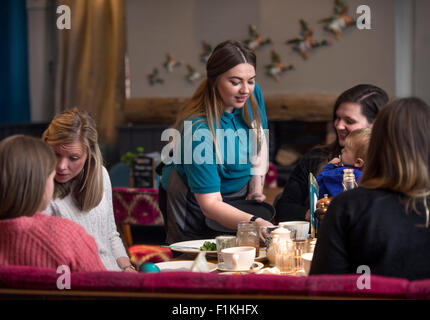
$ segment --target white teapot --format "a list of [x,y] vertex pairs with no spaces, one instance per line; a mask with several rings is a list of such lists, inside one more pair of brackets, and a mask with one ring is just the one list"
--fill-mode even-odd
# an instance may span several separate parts
[[[276,229],[272,230],[266,239],[266,244],[267,248],[266,250],[266,254],[270,264],[273,265],[275,264],[276,256],[278,254],[286,254],[290,252],[292,253],[293,247],[293,243],[291,239],[291,232],[287,229],[283,227],[277,227]],[[264,234],[264,230],[262,233]]]

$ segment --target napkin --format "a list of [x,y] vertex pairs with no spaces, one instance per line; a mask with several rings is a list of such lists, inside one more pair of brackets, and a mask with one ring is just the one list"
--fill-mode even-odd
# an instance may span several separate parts
[[267,267],[257,271],[256,274],[275,274],[279,275],[280,274],[280,270],[276,267],[270,267],[272,268]]
[[201,251],[196,258],[193,263],[191,267],[191,271],[194,272],[209,272],[210,270],[207,263],[206,256],[205,258],[206,253],[205,251]]

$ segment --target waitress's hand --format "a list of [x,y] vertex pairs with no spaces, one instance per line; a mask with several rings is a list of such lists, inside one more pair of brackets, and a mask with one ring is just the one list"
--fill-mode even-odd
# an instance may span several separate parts
[[265,201],[266,197],[263,193],[259,192],[254,192],[249,194],[248,194],[245,199],[248,200],[256,200],[257,202],[261,202]]
[[269,227],[274,225],[270,222],[261,218],[257,218],[255,221],[258,225],[260,227]]
[[255,175],[253,176],[252,176],[248,184],[248,194],[245,199],[248,200],[256,200],[259,202],[263,202],[266,198],[267,197],[263,194],[264,186],[264,176]]

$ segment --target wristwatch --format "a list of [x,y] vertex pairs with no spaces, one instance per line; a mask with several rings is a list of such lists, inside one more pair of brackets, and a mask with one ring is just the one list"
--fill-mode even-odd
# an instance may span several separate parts
[[254,215],[250,220],[250,222],[254,222],[255,220],[259,218],[259,217]]

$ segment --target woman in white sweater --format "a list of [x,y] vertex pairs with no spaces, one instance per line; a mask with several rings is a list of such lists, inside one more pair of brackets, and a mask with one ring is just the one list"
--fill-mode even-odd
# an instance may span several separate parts
[[75,108],[56,115],[43,134],[42,139],[48,143],[54,151],[57,159],[55,181],[55,189],[53,199],[44,213],[72,220],[84,227],[87,232],[94,237],[98,246],[98,252],[103,263],[108,270],[117,271],[121,270],[135,272],[116,228],[113,211],[111,182],[107,171],[102,164],[102,158],[98,143],[98,136],[94,120],[86,113]]

